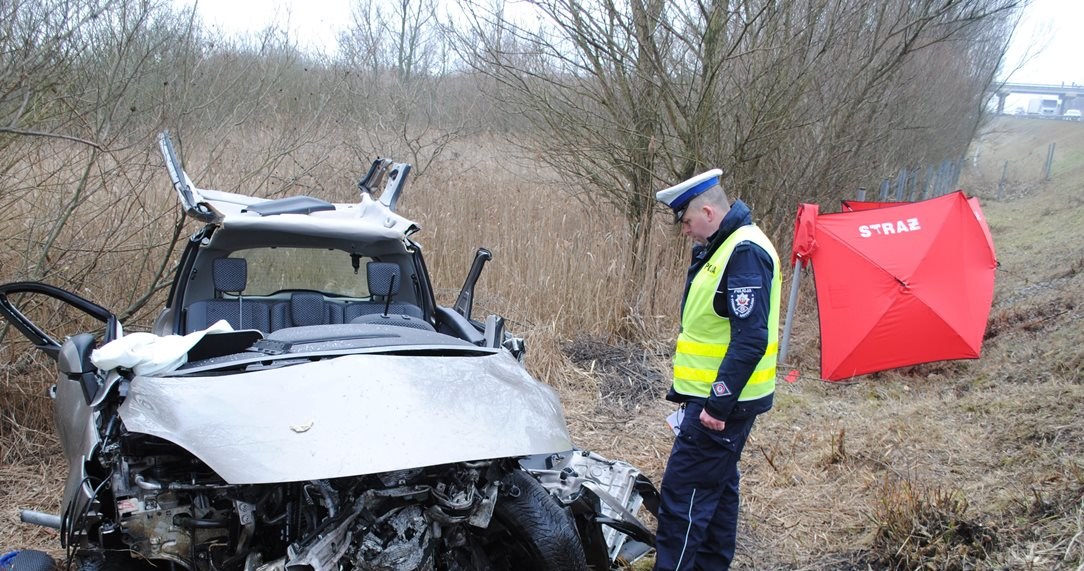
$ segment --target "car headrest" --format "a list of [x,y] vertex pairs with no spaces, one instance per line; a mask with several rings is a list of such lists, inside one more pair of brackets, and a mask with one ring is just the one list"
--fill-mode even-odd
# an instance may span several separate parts
[[315,325],[325,323],[324,316],[324,296],[318,293],[304,292],[296,292],[291,295],[291,319],[294,326]]
[[247,261],[242,258],[220,258],[213,260],[212,273],[214,285],[216,290],[224,292],[240,292],[245,289],[247,282]]
[[394,295],[399,292],[401,281],[400,268],[396,263],[386,262],[369,262],[367,265],[367,279],[369,291],[371,295],[386,296]]

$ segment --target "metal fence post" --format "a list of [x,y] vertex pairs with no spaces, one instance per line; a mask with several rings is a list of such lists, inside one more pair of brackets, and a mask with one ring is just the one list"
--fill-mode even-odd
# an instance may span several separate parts
[[880,188],[879,195],[879,200],[883,201],[887,200],[890,184],[890,179],[886,178],[882,181]]
[[1044,176],[1043,180],[1048,182],[1051,178],[1052,172],[1052,164],[1055,151],[1056,143],[1050,143],[1048,150],[1047,158],[1045,163],[1044,170]]
[[952,185],[952,178],[953,162],[946,158],[943,162],[943,168],[944,172],[940,191],[938,196],[942,196],[948,193],[949,189]]
[[934,183],[931,190],[932,197],[940,196],[943,183],[944,173],[944,160],[935,166],[935,176]]
[[908,179],[908,172],[906,167],[902,167],[899,172],[896,183],[896,197],[895,199],[898,203],[904,201],[906,184]]
[[998,184],[998,199],[1000,200],[1004,198],[1004,194],[1006,183],[1007,173],[1008,161],[1004,161],[1003,170],[1000,180]]
[[933,169],[932,165],[927,165],[925,172],[925,177],[923,182],[922,193],[922,199],[924,200],[930,197],[930,192],[931,180],[933,177]]

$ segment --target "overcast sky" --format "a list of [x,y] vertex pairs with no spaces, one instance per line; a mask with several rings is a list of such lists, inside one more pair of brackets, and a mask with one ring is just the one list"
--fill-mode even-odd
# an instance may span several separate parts
[[1071,84],[1084,85],[1084,3],[1080,0],[1033,0],[1018,27],[1006,59],[1005,72],[1009,81],[1017,83]]
[[[284,25],[302,46],[330,51],[335,47],[337,35],[349,21],[351,0],[200,0],[197,5],[199,15],[206,24],[228,34],[253,34],[272,24]],[[179,5],[192,5],[194,0],[176,0]]]
[[[1084,0],[1032,0],[1017,30],[1007,57],[1004,73],[1010,82],[1058,84],[1062,83],[1084,85]],[[351,0],[201,0],[198,5],[200,15],[207,24],[218,27],[226,33],[253,33],[273,23],[285,24],[301,45],[330,50],[334,49],[336,36],[349,19]],[[193,0],[176,0],[183,4],[191,4]]]

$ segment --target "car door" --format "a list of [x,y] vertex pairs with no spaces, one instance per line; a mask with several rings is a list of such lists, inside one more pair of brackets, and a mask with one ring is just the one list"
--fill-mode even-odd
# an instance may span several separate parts
[[[62,438],[82,431],[84,419],[88,413],[87,408],[94,400],[103,385],[102,375],[90,361],[91,353],[97,346],[107,343],[122,335],[121,326],[115,315],[101,306],[67,290],[40,282],[15,282],[0,285],[0,314],[38,349],[57,362],[57,382],[51,393],[56,402],[57,422]],[[60,341],[57,334],[48,332],[28,317],[26,308],[33,308],[39,301],[36,296],[43,296],[56,300],[102,323],[95,333],[86,332],[73,334]]]
[[[43,295],[60,301],[101,322],[104,328],[103,342],[111,341],[120,335],[120,325],[114,314],[97,304],[64,289],[40,282],[13,282],[0,285],[0,314],[36,347],[55,361],[60,361],[62,344],[56,337],[37,325],[18,308],[11,296],[21,296],[25,301],[26,295]],[[74,367],[75,363],[65,362],[69,369]]]
[[[70,514],[81,512],[94,494],[90,488],[85,465],[100,440],[97,424],[102,397],[109,393],[110,377],[116,378],[117,372],[105,374],[91,363],[90,354],[96,346],[107,343],[122,335],[120,323],[112,312],[72,292],[42,282],[15,282],[0,285],[0,315],[42,352],[57,362],[57,380],[50,392],[54,400],[54,419],[59,439],[69,466],[69,472],[64,494],[65,518]],[[42,312],[42,296],[58,301],[102,324],[96,332],[77,333],[63,338],[30,319],[26,313]],[[50,306],[43,314],[51,314],[67,308]]]

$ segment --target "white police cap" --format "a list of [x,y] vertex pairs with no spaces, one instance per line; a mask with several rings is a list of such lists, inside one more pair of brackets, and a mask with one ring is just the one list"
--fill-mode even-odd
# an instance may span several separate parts
[[692,199],[713,187],[719,184],[719,180],[723,173],[722,169],[713,169],[678,184],[657,192],[656,200],[666,205],[674,211],[675,223],[680,221],[688,205]]

